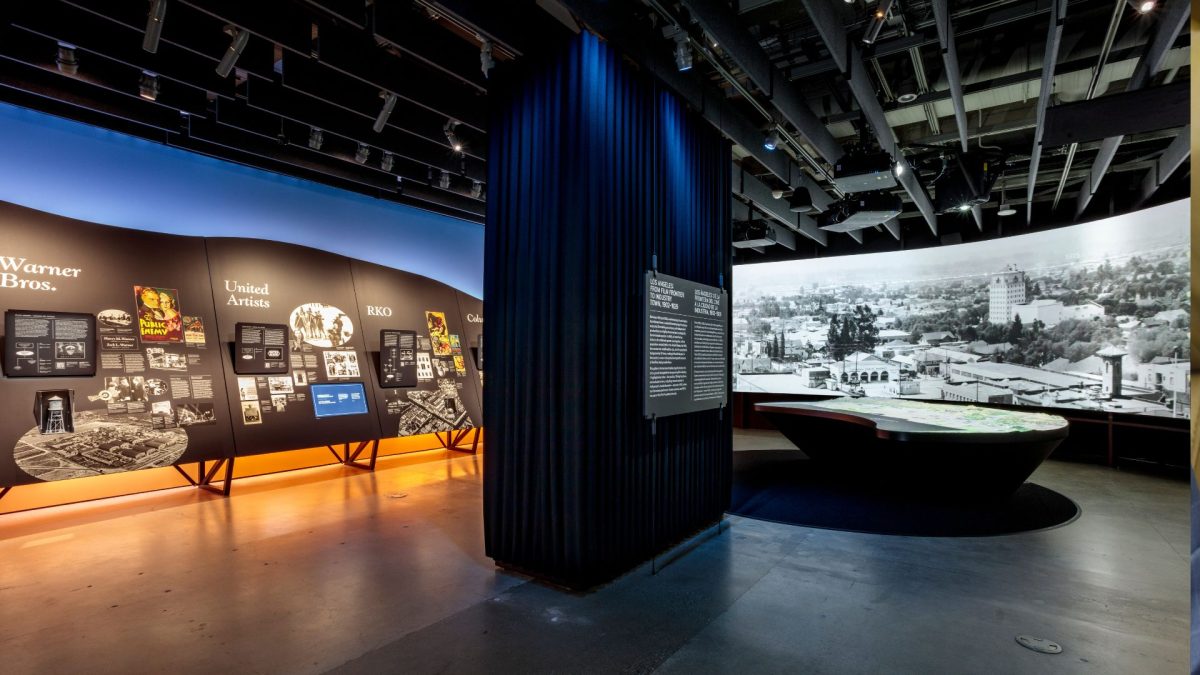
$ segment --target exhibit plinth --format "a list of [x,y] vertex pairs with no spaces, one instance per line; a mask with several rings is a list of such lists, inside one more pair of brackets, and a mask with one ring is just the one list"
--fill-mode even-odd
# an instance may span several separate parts
[[764,415],[791,441],[813,460],[838,466],[862,476],[864,480],[884,480],[893,488],[921,490],[929,495],[962,498],[993,498],[1013,494],[1069,433],[1068,421],[1058,416],[970,406],[875,398],[844,398],[810,403],[786,402],[756,404],[755,409]]

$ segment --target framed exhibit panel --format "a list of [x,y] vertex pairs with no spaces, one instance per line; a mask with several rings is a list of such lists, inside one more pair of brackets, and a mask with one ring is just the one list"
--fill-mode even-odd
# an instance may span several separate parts
[[[220,335],[220,351],[229,375],[226,384],[238,456],[379,439],[379,423],[375,411],[369,409],[366,414],[318,416],[313,401],[315,384],[366,385],[371,376],[366,356],[364,328],[359,317],[349,258],[303,247],[269,241],[219,238],[208,240],[209,263]],[[233,364],[237,353],[238,324],[274,331],[278,325],[287,327],[287,369],[278,373],[238,374]],[[378,331],[366,330],[367,336]]]
[[[359,261],[353,261],[352,267],[358,307],[370,356],[368,360],[375,407],[378,413],[383,437],[407,436],[479,427],[481,423],[479,375],[469,351],[470,344],[482,329],[482,304],[468,304],[475,323],[469,321],[460,304],[460,293],[451,287],[418,275]],[[390,353],[395,347],[382,345],[381,340],[397,332],[398,339],[411,332],[415,349],[411,370],[414,380],[410,386],[395,386]]]
[[199,238],[155,234],[86,223],[0,202],[0,307],[6,311],[4,375],[0,390],[0,486],[118,473],[233,456],[229,412],[204,241]]

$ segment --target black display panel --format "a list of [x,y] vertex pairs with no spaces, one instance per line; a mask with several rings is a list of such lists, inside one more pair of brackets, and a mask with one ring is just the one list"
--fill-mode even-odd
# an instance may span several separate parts
[[97,366],[96,350],[96,318],[90,314],[17,310],[6,310],[5,316],[4,374],[9,377],[74,377],[95,375]]
[[727,296],[722,289],[659,273],[647,272],[645,276],[645,330],[643,346],[645,362],[644,413],[645,417],[661,417],[722,407],[726,404],[728,392],[728,358],[726,339],[728,329]]
[[[376,411],[385,437],[405,436],[476,427],[481,423],[479,373],[468,350],[482,328],[482,304],[426,277],[355,260],[352,266],[360,316],[370,352],[379,352],[378,368],[372,368]],[[415,379],[414,387],[388,386],[382,338],[391,330],[410,330],[416,337],[415,362],[412,367]]]
[[219,326],[221,327],[222,357],[231,361],[236,349],[236,325],[286,325],[288,340],[288,371],[277,374],[241,374],[228,362],[231,373],[227,382],[235,441],[238,455],[257,454],[379,438],[379,421],[374,414],[337,416],[317,421],[312,401],[314,384],[363,382],[371,368],[366,356],[365,339],[379,330],[365,328],[360,320],[349,260],[339,255],[266,240],[208,239],[209,264]]
[[337,384],[315,384],[311,386],[312,399],[315,418],[324,418],[351,415],[363,415],[368,413],[367,397],[363,383],[339,383]]
[[238,322],[235,327],[234,357],[233,362],[234,371],[239,374],[287,374],[289,370],[289,327],[285,324],[271,324]]
[[[64,218],[0,202],[0,310],[20,309],[47,316],[96,317],[85,330],[81,324],[71,335],[92,335],[68,340],[92,349],[95,369],[54,378],[25,377],[0,379],[0,459],[0,486],[109,474],[233,456],[233,448],[224,375],[216,337],[213,298],[203,240],[108,227]],[[6,344],[17,335],[15,325],[5,325]]]
[[399,387],[413,387],[417,385],[417,369],[416,364],[417,336],[415,331],[405,330],[391,330],[385,329],[380,331],[379,370],[379,385],[384,388]]

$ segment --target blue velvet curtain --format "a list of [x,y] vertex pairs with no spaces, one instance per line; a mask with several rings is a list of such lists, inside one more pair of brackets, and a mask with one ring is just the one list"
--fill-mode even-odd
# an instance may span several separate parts
[[656,434],[642,417],[643,275],[656,255],[660,272],[717,286],[730,279],[730,148],[724,139],[662,86],[638,74],[598,38],[585,32],[559,53],[513,74],[492,91],[485,266],[487,355],[484,403],[488,434],[484,476],[487,551],[496,561],[570,586],[586,587],[613,577],[721,517],[729,502],[732,457],[730,415],[712,410],[657,420]]

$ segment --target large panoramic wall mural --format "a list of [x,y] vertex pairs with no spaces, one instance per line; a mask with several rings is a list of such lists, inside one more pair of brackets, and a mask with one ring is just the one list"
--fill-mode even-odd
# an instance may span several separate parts
[[1185,200],[1095,222],[983,242],[906,251],[735,266],[733,277],[733,362],[735,391],[917,398],[1081,409],[1180,417],[1189,415],[1190,317],[1189,202]]

